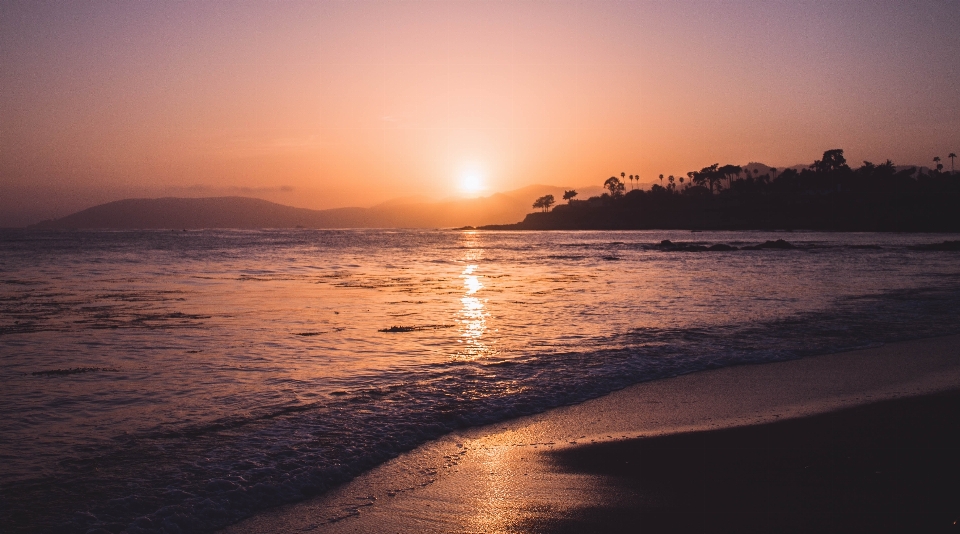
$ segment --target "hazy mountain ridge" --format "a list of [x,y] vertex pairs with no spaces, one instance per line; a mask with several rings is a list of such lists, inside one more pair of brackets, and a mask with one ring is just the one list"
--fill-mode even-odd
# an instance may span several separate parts
[[[521,219],[532,210],[532,203],[539,195],[552,194],[559,199],[565,189],[557,186],[534,185],[520,189],[479,198],[426,202],[416,198],[392,200],[370,208],[341,208],[321,210],[298,208],[250,197],[219,197],[185,198],[177,197],[126,199],[98,205],[58,219],[44,221],[28,227],[42,229],[181,229],[224,228],[254,229],[259,228],[368,228],[387,227],[428,228],[511,223]],[[598,187],[582,188],[581,197],[599,194],[602,189]]]

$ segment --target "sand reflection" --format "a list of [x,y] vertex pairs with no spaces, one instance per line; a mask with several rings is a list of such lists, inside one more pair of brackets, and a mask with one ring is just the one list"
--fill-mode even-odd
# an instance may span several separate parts
[[[469,508],[473,513],[464,514],[462,527],[457,531],[475,533],[509,533],[530,531],[519,525],[530,525],[532,520],[549,516],[555,510],[564,510],[567,501],[592,504],[587,488],[591,485],[584,477],[575,474],[576,480],[572,480],[570,474],[549,472],[542,459],[537,459],[536,438],[524,430],[518,432],[511,430],[486,436],[481,440],[472,444],[475,452],[471,455],[470,463],[463,463],[463,473],[469,473],[471,490],[465,500],[470,503]],[[539,471],[531,478],[527,471],[533,466],[539,466]]]
[[483,474],[477,478],[476,484],[484,488],[475,504],[476,513],[468,520],[467,532],[503,532],[505,527],[516,520],[513,510],[516,506],[509,482],[516,474],[514,470],[517,466],[510,464],[505,457],[510,451],[501,445],[481,452],[480,466]]

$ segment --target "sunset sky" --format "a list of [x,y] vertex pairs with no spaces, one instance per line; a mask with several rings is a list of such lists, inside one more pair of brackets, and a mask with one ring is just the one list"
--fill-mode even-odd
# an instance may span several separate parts
[[3,2],[0,6],[0,214],[0,226],[27,223],[124,197],[246,195],[309,208],[371,205],[397,196],[487,194],[538,183],[565,186],[598,185],[611,174],[639,174],[649,183],[659,174],[679,174],[717,162],[743,164],[754,160],[779,167],[811,162],[828,148],[844,148],[850,161],[893,159],[897,164],[927,164],[960,148],[960,1],[706,1],[406,1],[220,2]]

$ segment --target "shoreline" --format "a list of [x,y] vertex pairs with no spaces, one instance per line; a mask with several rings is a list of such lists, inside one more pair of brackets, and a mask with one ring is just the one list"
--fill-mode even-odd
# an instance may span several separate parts
[[[698,434],[764,428],[784,422],[793,423],[861,407],[960,390],[960,335],[895,343],[849,352],[767,364],[729,367],[638,384],[590,401],[492,425],[457,431],[402,455],[314,499],[264,512],[221,531],[231,533],[307,530],[314,532],[564,532],[587,528],[599,517],[615,517],[611,510],[655,510],[656,495],[626,491],[608,475],[581,468],[601,458],[634,454],[642,444],[671,436],[688,438]],[[602,447],[620,447],[621,455],[612,454]],[[580,463],[561,460],[581,454]]]

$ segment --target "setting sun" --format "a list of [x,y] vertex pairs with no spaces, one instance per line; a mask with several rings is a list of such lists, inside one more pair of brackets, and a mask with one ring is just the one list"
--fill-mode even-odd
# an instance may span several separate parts
[[462,193],[470,195],[479,193],[485,189],[483,182],[483,175],[477,168],[471,168],[462,172],[460,176],[460,190]]

